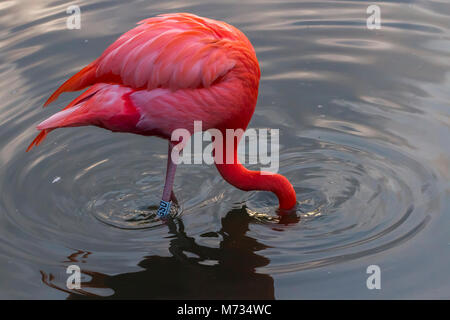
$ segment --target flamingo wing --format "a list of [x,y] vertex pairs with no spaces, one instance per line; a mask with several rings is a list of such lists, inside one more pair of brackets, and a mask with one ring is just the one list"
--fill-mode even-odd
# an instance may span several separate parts
[[254,55],[254,50],[247,38],[237,29],[225,23],[185,13],[181,13],[162,15],[139,22],[137,27],[125,33],[107,48],[102,55],[68,80],[51,95],[44,105],[48,105],[58,97],[62,92],[80,90],[96,83],[112,83],[124,85],[136,89],[170,88],[172,91],[183,88],[209,87],[234,67],[236,63],[236,49],[250,48]]

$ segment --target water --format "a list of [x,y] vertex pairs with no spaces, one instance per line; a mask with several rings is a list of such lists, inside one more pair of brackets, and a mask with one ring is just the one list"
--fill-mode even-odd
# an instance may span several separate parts
[[[377,2],[381,9],[381,30],[367,30],[366,23],[368,2],[356,1],[164,1],[1,1],[0,5],[0,191],[0,298],[72,298],[95,297],[182,298],[450,298],[449,138],[450,74],[450,4],[444,0]],[[111,42],[141,19],[167,12],[189,12],[229,22],[244,31],[255,46],[262,70],[259,100],[250,128],[276,128],[280,130],[280,171],[294,183],[299,202],[298,215],[279,220],[275,215],[276,198],[266,193],[244,193],[226,184],[211,165],[185,165],[178,168],[175,191],[180,203],[178,216],[165,225],[151,215],[162,192],[167,146],[164,140],[110,132],[96,128],[75,128],[52,132],[43,145],[26,154],[25,149],[36,133],[35,125],[67,104],[77,93],[64,94],[54,105],[42,110],[41,104],[61,82],[98,56]],[[66,289],[66,268],[75,263],[83,271],[81,291]],[[66,29],[66,9],[71,3],[82,6],[81,30]],[[381,267],[381,290],[366,289],[367,268],[372,263]]]

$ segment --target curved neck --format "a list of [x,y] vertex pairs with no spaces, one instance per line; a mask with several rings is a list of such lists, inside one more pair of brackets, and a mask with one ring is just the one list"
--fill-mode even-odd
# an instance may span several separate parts
[[[258,171],[252,171],[247,169],[239,162],[237,150],[240,138],[234,139],[231,146],[224,137],[223,145],[221,146],[215,143],[215,147],[214,158],[216,167],[223,178],[229,183],[239,189],[246,191],[258,190],[265,191],[271,191],[276,195],[279,201],[279,205],[280,209],[288,210],[293,208],[296,204],[296,194],[294,189],[288,179],[280,174]],[[228,154],[233,151],[232,155]]]

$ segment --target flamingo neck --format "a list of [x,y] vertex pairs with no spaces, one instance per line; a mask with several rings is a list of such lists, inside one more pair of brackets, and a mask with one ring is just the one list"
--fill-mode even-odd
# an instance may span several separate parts
[[[232,148],[227,148],[226,141],[223,142],[222,152],[215,152],[214,154],[215,164],[222,177],[229,183],[239,189],[246,191],[256,190],[273,192],[277,197],[279,201],[279,208],[285,210],[289,210],[296,206],[296,194],[293,187],[286,177],[279,174],[259,171],[252,171],[245,168],[238,159],[237,146],[238,148],[239,138],[238,141],[234,141]],[[227,162],[225,150],[233,151],[233,161],[230,161],[230,157]]]

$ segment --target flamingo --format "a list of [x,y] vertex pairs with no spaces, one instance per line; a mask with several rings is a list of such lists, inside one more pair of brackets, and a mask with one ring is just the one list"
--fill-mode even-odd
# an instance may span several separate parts
[[[64,82],[45,102],[44,107],[56,100],[61,93],[89,88],[59,112],[37,125],[40,132],[28,147],[27,151],[40,144],[50,132],[58,128],[94,125],[115,132],[125,132],[147,136],[156,136],[169,141],[166,178],[158,213],[161,217],[167,216],[171,207],[176,164],[171,156],[174,148],[182,141],[171,141],[171,135],[174,130],[182,128],[194,133],[194,121],[202,121],[203,131],[214,128],[225,134],[226,129],[246,129],[256,106],[260,76],[260,69],[253,46],[241,31],[227,23],[186,13],[171,13],[146,19],[138,23],[136,27],[122,35],[103,52],[101,56]],[[279,174],[248,170],[238,161],[237,148],[240,137],[221,145],[222,152],[213,152],[215,164],[221,176],[230,184],[244,191],[259,190],[274,192],[278,199],[280,212],[288,212],[296,206],[296,193],[287,178]],[[233,150],[233,161],[223,161],[225,154],[224,150]]]

